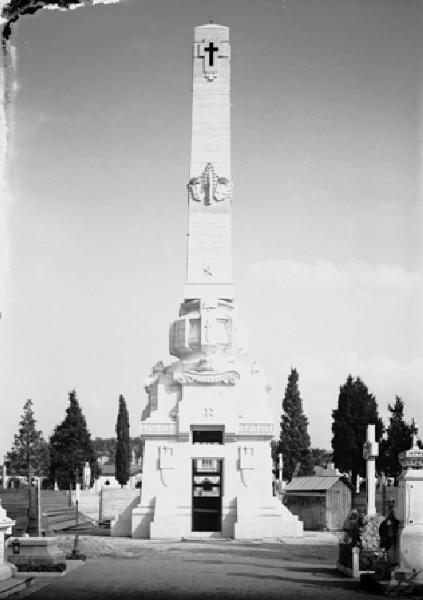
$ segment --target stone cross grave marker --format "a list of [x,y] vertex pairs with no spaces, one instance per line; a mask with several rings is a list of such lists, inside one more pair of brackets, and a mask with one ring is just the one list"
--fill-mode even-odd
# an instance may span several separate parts
[[363,446],[363,457],[366,461],[366,479],[367,501],[367,516],[376,515],[376,487],[375,464],[375,460],[379,453],[379,444],[375,440],[375,424],[368,424],[367,429],[367,438],[365,443]]

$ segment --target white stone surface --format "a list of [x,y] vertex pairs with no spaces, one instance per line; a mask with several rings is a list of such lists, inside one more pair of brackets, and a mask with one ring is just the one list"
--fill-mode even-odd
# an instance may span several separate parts
[[[400,455],[400,462],[405,466],[399,480],[398,503],[398,517],[401,523],[399,559],[401,567],[408,569],[414,569],[419,573],[415,580],[423,584],[423,451],[417,447],[417,436],[415,433],[412,448]],[[414,468],[406,468],[410,464]]]
[[[232,275],[230,137],[230,53],[228,28],[213,24],[195,28],[193,59],[193,111],[188,212],[189,218],[187,285],[178,318],[171,324],[169,332],[169,353],[179,359],[168,366],[157,362],[145,382],[148,404],[142,415],[141,436],[145,442],[141,502],[132,512],[132,537],[159,539],[219,535],[236,539],[294,537],[302,535],[302,523],[273,495],[271,450],[270,443],[275,433],[268,395],[269,384],[262,370],[246,357],[246,328],[239,319],[233,299]],[[212,431],[222,434],[222,443],[195,443],[193,431],[198,439]],[[209,480],[203,471],[194,481],[194,465],[215,465]],[[213,64],[208,64],[207,48],[215,48]],[[204,527],[213,522],[213,531],[198,531],[198,521]],[[214,511],[217,520],[211,522],[206,514]],[[198,504],[194,515],[194,502]]]
[[368,424],[367,429],[367,437],[366,442],[363,447],[363,456],[366,461],[366,480],[367,502],[367,516],[371,516],[376,514],[376,486],[377,482],[375,470],[375,460],[379,453],[379,446],[375,439],[375,424]]
[[15,576],[16,571],[16,567],[5,561],[5,534],[10,534],[12,531],[12,527],[16,522],[7,516],[6,510],[2,507],[0,499],[0,580],[8,579]]
[[[232,275],[232,243],[231,210],[232,190],[230,152],[230,48],[228,27],[212,24],[195,27],[193,49],[193,82],[190,169],[187,253],[187,280],[184,292],[185,299],[204,297],[205,290],[218,284],[222,287],[223,298],[233,298]],[[209,54],[204,49],[211,45],[217,50],[213,54],[213,66],[209,66]]]

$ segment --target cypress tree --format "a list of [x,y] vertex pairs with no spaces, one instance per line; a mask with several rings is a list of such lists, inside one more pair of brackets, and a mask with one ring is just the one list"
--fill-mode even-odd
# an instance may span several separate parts
[[36,511],[34,511],[32,485],[32,476],[44,476],[48,474],[49,456],[48,444],[43,438],[42,432],[36,429],[36,422],[32,407],[32,400],[28,399],[23,407],[23,411],[19,425],[19,430],[14,439],[14,443],[11,450],[7,453],[6,462],[11,473],[18,475],[26,476],[28,481],[28,517],[27,532],[32,532],[34,528],[34,523],[33,519],[36,515]]
[[93,443],[83,414],[76,396],[76,390],[69,392],[69,405],[67,409],[65,418],[61,424],[57,425],[50,439],[50,479],[57,482],[60,489],[74,488],[76,483],[81,481],[83,468],[86,462],[90,464],[92,480],[98,476],[99,471]]
[[23,408],[23,412],[19,424],[19,431],[14,437],[14,442],[12,448],[7,454],[6,461],[11,473],[18,475],[26,476],[30,484],[32,476],[43,476],[48,474],[49,455],[48,444],[44,439],[41,431],[36,429],[36,421],[34,417],[33,406],[32,400],[28,399]]
[[380,446],[380,456],[379,467],[387,476],[396,478],[402,473],[402,468],[399,462],[398,457],[399,453],[410,448],[412,432],[412,428],[411,424],[406,423],[404,419],[404,402],[397,395],[394,406],[388,405],[388,409],[390,413],[389,425],[386,432],[388,437],[382,440]]
[[298,383],[299,377],[296,369],[292,368],[288,380],[282,405],[283,411],[281,423],[281,434],[279,446],[279,451],[283,456],[283,478],[290,481],[295,471],[296,463],[300,463],[299,475],[308,475],[313,473],[313,467],[310,449],[310,438],[308,432],[308,420],[303,411],[303,405],[299,390]]
[[337,409],[332,411],[333,422],[332,427],[332,439],[333,457],[336,467],[345,472],[351,472],[353,485],[355,486],[358,475],[365,476],[365,461],[363,457],[363,445],[366,441],[368,424],[375,424],[376,441],[380,439],[383,431],[383,424],[378,415],[378,407],[374,396],[370,394],[367,387],[359,377],[353,378],[349,375],[345,384],[340,387]]
[[131,458],[129,428],[129,417],[124,397],[120,394],[119,401],[119,406],[116,427],[117,441],[115,461],[116,477],[121,486],[125,485],[128,481],[130,476],[130,464]]

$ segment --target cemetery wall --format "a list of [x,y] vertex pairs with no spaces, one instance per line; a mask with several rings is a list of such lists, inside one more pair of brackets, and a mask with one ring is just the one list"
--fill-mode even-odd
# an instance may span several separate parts
[[[29,494],[28,487],[18,488],[0,489],[0,496],[3,508],[6,510],[8,517],[12,519],[16,522],[13,528],[13,533],[17,535],[26,530],[29,524],[28,517],[30,513],[29,508]],[[37,506],[37,488],[32,488],[31,499],[32,503],[31,515],[36,514]]]
[[68,490],[41,490],[41,508],[42,512],[45,512],[61,510],[69,508],[72,506],[71,497],[71,492]]
[[[29,500],[28,487],[23,488],[11,489],[4,489],[0,490],[0,496],[2,504],[10,518],[15,519],[23,515],[26,516],[28,512]],[[34,488],[34,496],[36,491]]]
[[111,527],[110,534],[113,536],[131,536],[132,510],[140,503],[140,488],[108,489],[103,488],[100,499],[100,520],[111,520]]
[[[386,493],[380,489],[376,490],[375,496],[376,504],[376,512],[381,515],[386,514],[386,501],[389,499],[395,499],[395,505],[398,506],[398,487],[391,486],[386,488]],[[367,511],[367,496],[366,491],[361,491],[358,493],[354,493],[352,501],[352,507],[357,509],[364,513],[368,512]]]
[[[97,490],[93,489],[88,490],[79,490],[79,500],[78,505],[79,511],[87,517],[95,521],[101,520],[100,511],[100,501],[101,491],[96,491]],[[72,491],[72,506],[75,506],[75,491]]]

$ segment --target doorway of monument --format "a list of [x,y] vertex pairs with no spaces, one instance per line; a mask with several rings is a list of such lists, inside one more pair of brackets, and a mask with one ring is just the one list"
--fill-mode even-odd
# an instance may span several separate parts
[[192,460],[192,532],[220,532],[222,527],[222,460],[213,458],[197,458]]

